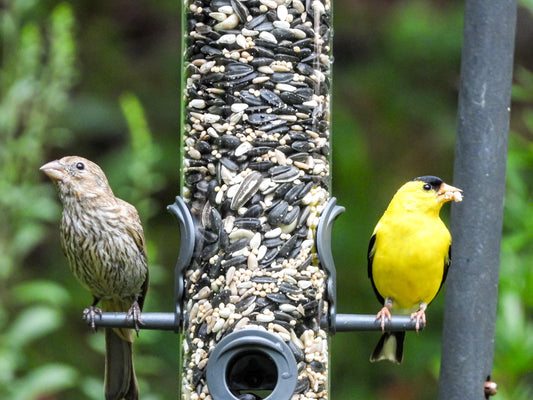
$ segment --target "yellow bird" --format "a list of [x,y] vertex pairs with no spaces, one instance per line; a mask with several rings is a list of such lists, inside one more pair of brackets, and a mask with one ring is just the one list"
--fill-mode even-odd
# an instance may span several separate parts
[[[411,314],[411,320],[416,320],[416,329],[426,322],[425,311],[428,305],[436,296],[445,280],[450,262],[451,235],[439,216],[440,209],[444,203],[452,200],[462,201],[461,190],[446,184],[440,178],[432,176],[423,176],[414,179],[401,187],[394,196],[384,214],[376,226],[370,241],[368,253],[368,274],[377,297],[383,307],[376,316],[376,320],[381,320],[381,328],[385,331],[386,320],[391,321],[391,310],[399,314]],[[384,332],[381,338],[370,358],[371,362],[387,360],[400,364],[403,357],[403,343],[406,332]]]

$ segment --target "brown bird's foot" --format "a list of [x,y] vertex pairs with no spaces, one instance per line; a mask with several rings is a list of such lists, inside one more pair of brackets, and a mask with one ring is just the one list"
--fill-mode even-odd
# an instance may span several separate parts
[[377,313],[376,317],[376,321],[381,319],[381,324],[382,331],[385,331],[385,326],[387,318],[390,324],[391,322],[391,316],[390,309],[391,308],[386,305]]
[[139,305],[137,301],[134,301],[132,305],[128,311],[126,318],[126,320],[133,319],[135,328],[137,335],[139,334],[140,329],[140,325],[144,325],[143,324],[141,317],[141,310]]
[[415,320],[416,321],[415,326],[416,332],[418,332],[422,323],[423,326],[425,326],[426,322],[425,309],[426,311],[427,305],[423,303],[423,304],[420,305],[420,309],[416,312],[412,313],[410,317],[411,321]]
[[102,309],[98,308],[93,305],[91,305],[83,310],[82,318],[89,324],[93,331],[94,332],[96,332],[95,320],[95,316],[98,315],[101,320],[102,316]]

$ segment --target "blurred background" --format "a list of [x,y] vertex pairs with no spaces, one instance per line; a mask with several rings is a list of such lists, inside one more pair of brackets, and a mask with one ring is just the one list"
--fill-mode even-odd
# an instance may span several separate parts
[[[47,161],[75,153],[101,164],[116,194],[138,207],[148,241],[151,284],[145,311],[172,311],[173,271],[178,252],[178,226],[165,209],[179,192],[180,16],[179,1],[81,0],[66,2],[51,0],[7,0],[1,7],[2,66],[0,81],[0,398],[17,400],[102,399],[104,335],[93,335],[81,319],[81,311],[92,299],[69,272],[59,244],[60,206],[52,183],[37,169]],[[336,222],[333,241],[338,277],[339,313],[376,313],[379,307],[367,277],[366,254],[368,240],[375,224],[399,185],[416,176],[434,174],[451,183],[462,34],[463,1],[334,0],[333,171],[333,194],[347,210]],[[533,0],[521,0],[518,18],[512,112],[495,361],[493,378],[499,385],[498,399],[524,400],[533,398],[533,29]],[[331,340],[331,399],[436,399],[444,297],[441,293],[428,310],[429,327],[419,335],[407,334],[404,363],[400,366],[387,363],[369,364],[368,359],[380,333],[339,333]],[[135,346],[135,359],[143,400],[175,399],[178,388],[178,336],[168,332],[143,331]],[[445,207],[443,218],[448,221],[449,207]]]

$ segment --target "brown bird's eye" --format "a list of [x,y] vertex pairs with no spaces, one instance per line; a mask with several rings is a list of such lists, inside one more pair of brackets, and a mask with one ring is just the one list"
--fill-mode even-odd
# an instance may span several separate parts
[[85,167],[84,163],[80,162],[76,164],[76,168],[79,170],[83,170]]
[[429,184],[425,184],[423,187],[424,190],[427,191],[431,190],[432,186]]

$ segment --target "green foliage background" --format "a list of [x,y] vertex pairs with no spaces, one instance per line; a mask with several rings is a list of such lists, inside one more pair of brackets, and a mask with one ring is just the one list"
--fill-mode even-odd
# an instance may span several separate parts
[[[164,209],[179,191],[179,59],[180,27],[179,2],[173,0],[151,1],[105,0],[61,2],[54,0],[7,0],[1,10],[2,65],[0,81],[0,399],[102,399],[103,334],[92,335],[79,316],[91,300],[69,273],[58,240],[59,205],[52,184],[37,170],[44,162],[69,154],[80,154],[97,162],[105,169],[115,193],[138,207],[147,234],[152,283],[146,305],[148,311],[171,311],[173,292],[173,268],[178,252],[178,227]],[[337,221],[334,234],[334,251],[338,272],[339,313],[374,313],[379,308],[366,276],[366,246],[371,231],[396,188],[410,177],[433,173],[451,181],[462,29],[462,1],[372,1],[334,0],[335,50],[333,105],[333,193],[347,210]],[[519,15],[514,96],[510,144],[494,375],[500,387],[499,399],[533,399],[533,201],[533,54],[531,50],[533,2],[524,0]],[[400,367],[386,363],[370,364],[367,359],[379,335],[372,333],[338,333],[332,340],[331,399],[435,399],[437,385],[444,296],[440,295],[429,310],[429,326],[422,334],[407,336],[405,361]],[[178,384],[178,337],[172,333],[145,331],[136,343],[136,364],[144,400],[176,398]]]

